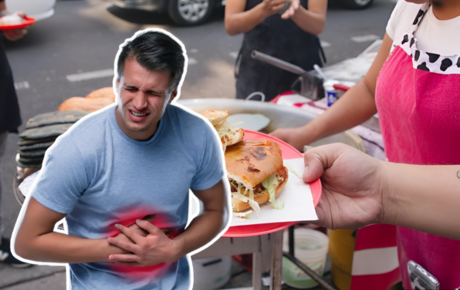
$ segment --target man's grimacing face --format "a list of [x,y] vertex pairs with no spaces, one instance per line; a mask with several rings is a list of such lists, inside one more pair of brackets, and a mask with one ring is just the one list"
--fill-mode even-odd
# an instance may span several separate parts
[[[119,107],[116,111],[117,122],[123,132],[129,137],[136,140],[149,140],[155,133],[163,113],[163,110],[167,96],[167,92],[170,82],[170,72],[166,71],[150,71],[144,68],[133,58],[128,58],[125,62],[122,78],[117,80],[117,88],[119,88],[120,98]],[[178,90],[174,90],[171,95],[170,102],[176,95]]]

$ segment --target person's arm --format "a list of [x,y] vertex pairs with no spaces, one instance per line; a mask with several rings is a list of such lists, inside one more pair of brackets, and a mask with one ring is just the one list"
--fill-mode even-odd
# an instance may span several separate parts
[[316,209],[319,220],[314,223],[333,229],[346,228],[356,228],[375,223],[386,223],[410,228],[432,234],[460,240],[460,191],[460,165],[427,166],[390,163],[375,159],[349,146],[342,144],[333,144],[315,148],[306,152],[304,157],[306,168],[303,174],[303,180],[308,183],[321,177],[323,188],[321,200]]
[[44,262],[82,263],[108,261],[109,255],[116,253],[125,253],[123,250],[111,245],[104,239],[85,239],[59,233],[53,232],[54,227],[56,223],[67,215],[56,212],[45,207],[32,197],[27,205],[27,208],[24,217],[20,223],[18,231],[15,237],[15,250],[16,254],[25,259]]
[[300,4],[300,0],[293,0],[291,4],[291,8],[292,12],[289,10],[284,13],[281,17],[284,19],[290,18],[303,30],[311,34],[315,35],[319,35],[323,31],[326,21],[327,3],[329,2],[326,0],[308,0],[308,9],[306,9]]
[[429,166],[411,165],[381,162],[383,165],[383,171],[386,175],[386,191],[383,192],[384,200],[384,214],[382,223],[392,224],[410,228],[432,234],[460,240],[460,165],[444,166]]
[[111,254],[108,260],[118,264],[134,266],[145,266],[154,265],[163,262],[175,262],[189,253],[207,244],[225,227],[229,212],[223,180],[220,180],[217,184],[210,188],[205,190],[193,190],[194,194],[204,203],[204,212],[193,220],[187,229],[182,233],[173,239],[170,239],[156,227],[150,223],[145,221],[136,221],[137,225],[149,234],[145,237],[141,236],[130,229],[121,225],[117,226],[129,239],[108,238],[108,242],[131,253],[132,254]]
[[393,41],[386,33],[384,39],[378,54],[365,77],[340,98],[337,102],[322,114],[310,122],[303,126],[298,128],[288,128],[278,129],[270,134],[290,144],[300,151],[303,151],[304,146],[316,140],[344,131],[360,124],[374,115],[377,111],[374,98],[377,79],[379,73],[383,65],[389,54]]
[[226,4],[225,13],[225,29],[229,35],[236,35],[242,33],[246,33],[254,28],[269,16],[275,14],[281,9],[282,9],[285,3],[285,0],[265,0],[253,8],[245,12],[246,0],[228,0]]
[[[63,262],[74,263],[107,261],[110,253],[124,253],[124,251],[108,244],[105,239],[87,239],[53,232],[55,224],[74,209],[82,195],[89,187],[92,179],[95,175],[95,167],[86,163],[72,132],[69,131],[59,137],[53,145],[46,152],[42,168],[35,181],[29,197],[21,210],[20,217],[16,222],[13,240],[16,253],[25,259],[43,262]],[[94,158],[86,161],[94,162]],[[88,217],[82,216],[83,219]]]

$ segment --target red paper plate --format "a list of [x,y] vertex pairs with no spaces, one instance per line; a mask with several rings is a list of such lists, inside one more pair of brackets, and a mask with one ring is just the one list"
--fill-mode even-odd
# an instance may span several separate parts
[[[280,223],[256,224],[257,225],[238,226],[230,227],[227,231],[222,237],[245,237],[256,236],[270,233],[278,231],[297,223],[298,222],[282,222]],[[279,144],[281,148],[282,152],[282,156],[283,160],[299,158],[304,156],[292,146],[274,137],[259,132],[248,130],[244,130],[245,134],[244,139],[262,139],[266,138]],[[310,184],[310,188],[312,193],[313,201],[316,208],[317,205],[321,197],[322,189],[321,183],[319,179],[318,179],[311,183]]]
[[0,30],[7,30],[20,28],[32,25],[36,21],[35,18],[29,17],[25,17],[24,20],[24,22],[20,24],[6,25],[0,25]]

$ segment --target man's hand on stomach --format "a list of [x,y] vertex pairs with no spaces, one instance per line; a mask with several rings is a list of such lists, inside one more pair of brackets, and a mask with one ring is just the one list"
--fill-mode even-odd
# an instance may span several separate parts
[[168,236],[173,231],[170,229],[161,229],[151,224],[151,220],[145,218],[142,220],[138,220],[132,225],[128,227],[119,224],[115,226],[122,232],[116,237],[112,238],[108,238],[108,242],[112,245],[116,246],[126,251],[126,254],[113,254],[109,256],[109,261],[117,264],[141,267],[154,265],[165,262],[174,262],[178,260],[181,247],[177,241],[171,240]]

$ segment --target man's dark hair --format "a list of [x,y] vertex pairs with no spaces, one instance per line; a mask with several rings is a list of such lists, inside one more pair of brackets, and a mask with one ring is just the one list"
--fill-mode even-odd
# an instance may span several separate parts
[[118,72],[117,72],[119,80],[123,75],[124,66],[127,59],[133,58],[144,68],[150,71],[170,71],[170,83],[168,87],[169,92],[178,87],[183,72],[185,59],[183,55],[183,51],[181,47],[174,39],[163,33],[152,31],[141,34],[126,44],[123,48],[119,56],[117,63]]

